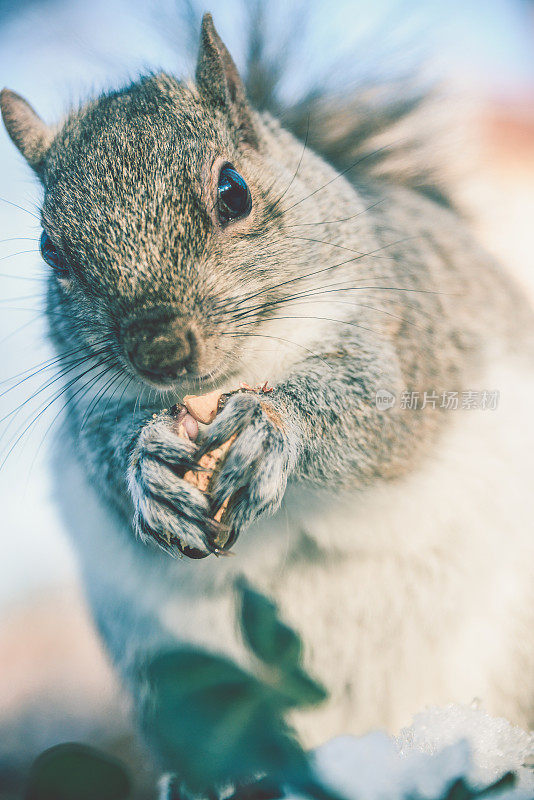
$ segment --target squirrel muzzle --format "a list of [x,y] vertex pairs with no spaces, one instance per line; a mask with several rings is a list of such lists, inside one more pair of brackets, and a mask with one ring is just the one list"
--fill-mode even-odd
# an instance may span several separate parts
[[184,318],[175,318],[152,318],[131,322],[124,331],[123,342],[125,353],[135,370],[145,378],[157,383],[169,383],[188,372],[195,372],[199,348],[199,337],[193,324]]

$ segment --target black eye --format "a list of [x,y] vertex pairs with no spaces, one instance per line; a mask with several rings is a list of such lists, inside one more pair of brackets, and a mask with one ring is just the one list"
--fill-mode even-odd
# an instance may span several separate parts
[[219,175],[218,190],[218,208],[221,219],[226,222],[227,221],[244,217],[250,213],[252,202],[250,192],[245,181],[239,173],[230,164],[226,164],[221,170]]
[[46,232],[44,230],[40,239],[40,251],[45,262],[55,270],[59,277],[66,277],[68,274],[68,269],[61,255]]

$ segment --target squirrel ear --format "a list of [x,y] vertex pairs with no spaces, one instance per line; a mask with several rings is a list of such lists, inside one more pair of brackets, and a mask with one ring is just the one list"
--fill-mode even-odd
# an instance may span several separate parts
[[229,52],[216,31],[211,14],[207,13],[203,16],[201,28],[201,39],[196,71],[196,78],[198,89],[211,105],[229,113],[241,136],[242,140],[254,147],[258,148],[258,138],[253,118],[253,113],[247,101],[244,86],[234,62]]
[[52,129],[44,123],[28,102],[19,95],[7,89],[3,89],[0,93],[0,108],[5,127],[12,141],[34,170],[38,172],[53,137]]

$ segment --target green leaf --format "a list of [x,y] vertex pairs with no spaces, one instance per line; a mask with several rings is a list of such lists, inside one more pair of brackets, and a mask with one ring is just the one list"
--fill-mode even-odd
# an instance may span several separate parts
[[298,744],[292,737],[283,719],[280,695],[225,658],[196,650],[180,649],[161,654],[149,665],[148,676],[152,701],[147,733],[155,740],[169,767],[176,771],[192,791],[202,792],[218,784],[250,777],[260,772],[279,774],[285,770],[300,770],[306,765],[306,757]]
[[283,698],[282,702],[288,707],[299,707],[319,704],[327,699],[328,694],[324,687],[309,676],[301,668],[297,668],[291,672],[284,672],[280,677],[277,686],[277,688]]
[[443,800],[476,800],[500,796],[505,789],[510,789],[514,787],[516,783],[516,776],[513,772],[508,772],[492,784],[482,789],[472,787],[462,778],[455,780],[449,788]]
[[471,800],[474,796],[471,790],[465,782],[463,778],[459,778],[453,782],[454,783],[450,786],[445,800]]
[[302,643],[298,634],[289,627],[280,621],[275,604],[263,595],[254,590],[243,581],[239,581],[238,588],[241,593],[241,625],[244,637],[247,643],[256,656],[266,664],[290,671],[299,666],[302,655]]
[[327,692],[323,687],[304,672],[301,665],[303,647],[300,637],[297,633],[280,620],[276,605],[262,594],[251,588],[242,578],[237,583],[237,587],[241,594],[241,626],[245,641],[256,656],[267,665],[276,670],[276,687],[281,696],[280,701],[286,708],[313,705],[323,702],[327,697]]
[[31,769],[25,800],[125,800],[130,796],[131,785],[127,774],[120,763],[103,753],[85,745],[74,743],[66,743],[48,749],[37,758]]
[[501,794],[506,789],[511,789],[517,784],[517,776],[512,772],[508,772],[492,784],[479,792],[476,796],[478,798],[487,798]]

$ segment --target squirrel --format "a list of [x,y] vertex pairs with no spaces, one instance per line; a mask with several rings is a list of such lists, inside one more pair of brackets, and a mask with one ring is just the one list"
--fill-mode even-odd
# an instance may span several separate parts
[[[67,431],[55,448],[56,495],[72,536],[94,621],[142,721],[148,699],[141,679],[144,664],[160,649],[186,641],[245,660],[233,620],[235,576],[244,576],[279,603],[283,615],[304,637],[306,666],[329,690],[329,702],[315,710],[296,713],[292,722],[307,747],[341,733],[358,733],[379,727],[395,732],[426,704],[469,703],[478,696],[489,711],[526,727],[534,722],[534,562],[532,477],[534,473],[532,410],[534,313],[522,289],[476,240],[467,218],[439,186],[400,162],[383,169],[392,148],[363,151],[361,107],[314,98],[286,113],[284,122],[254,104],[209,14],[204,15],[194,82],[155,72],[76,108],[57,126],[46,125],[24,98],[5,88],[0,97],[6,131],[43,186],[41,253],[49,266],[46,315],[67,397]],[[187,395],[267,381],[273,385],[270,393],[235,393],[195,443],[176,436],[169,408]],[[204,453],[235,437],[208,497],[182,478]],[[229,498],[223,521],[236,541],[231,559],[214,556],[212,511]],[[486,405],[490,390],[499,391],[497,406],[474,409],[457,401],[480,392]]]

